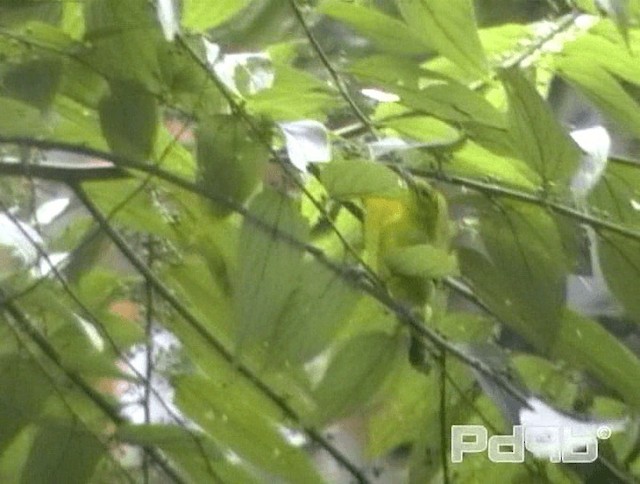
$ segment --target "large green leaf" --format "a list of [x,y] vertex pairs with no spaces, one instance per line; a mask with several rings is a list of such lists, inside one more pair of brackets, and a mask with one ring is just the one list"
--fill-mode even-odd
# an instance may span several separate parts
[[439,279],[448,276],[457,275],[458,267],[456,256],[447,251],[429,244],[418,244],[407,247],[402,247],[391,250],[385,255],[385,263],[394,274],[405,276],[433,279]]
[[158,44],[164,40],[151,4],[143,0],[86,0],[85,5],[85,49],[81,56],[83,60],[107,77],[131,81],[135,81],[150,89],[156,89],[161,75]]
[[534,87],[518,69],[511,69],[502,71],[501,76],[509,101],[509,110],[510,130],[514,145],[518,148],[521,156],[542,178],[543,182],[562,186],[566,186],[577,166],[580,155],[580,150],[553,115],[551,109],[540,96]]
[[420,36],[410,30],[406,24],[392,17],[386,15],[372,8],[367,8],[363,6],[338,0],[324,0],[318,8],[319,12],[341,21],[354,28],[357,32],[370,39],[380,48],[391,53],[404,56],[421,55],[428,53],[429,49]]
[[460,133],[450,125],[432,117],[424,116],[407,116],[399,118],[384,121],[384,126],[392,129],[403,135],[416,140],[421,141],[432,147],[449,146],[455,145],[461,141],[462,137]]
[[551,347],[550,355],[566,361],[589,372],[601,382],[616,392],[630,405],[637,409],[640,404],[640,390],[638,383],[640,376],[640,359],[627,347],[596,322],[569,310],[564,310],[554,343]]
[[[252,134],[244,120],[232,115],[220,115],[199,123],[197,138],[197,156],[203,187],[215,197],[222,197],[238,204],[243,204],[256,188],[264,175],[267,159],[269,155],[267,148],[259,141],[252,140]],[[216,206],[217,213],[228,214],[229,208],[222,206]]]
[[599,255],[601,259],[602,269],[609,287],[618,301],[622,304],[628,316],[632,318],[636,323],[640,323],[640,300],[637,289],[640,281],[640,242],[616,235],[602,235],[599,240]]
[[[240,236],[238,254],[238,267],[233,282],[237,345],[239,349],[247,345],[259,344],[272,336],[298,285],[303,268],[302,260],[303,252],[263,228],[257,226],[249,220],[245,220]],[[270,190],[266,190],[254,198],[249,208],[253,215],[268,227],[272,227],[289,237],[304,243],[308,236],[308,228],[293,201],[285,196]]]
[[331,94],[331,90],[325,83],[303,71],[284,64],[274,64],[274,70],[275,78],[272,87],[260,91],[248,99],[247,104],[248,109],[259,114],[268,116],[276,120],[289,121],[293,119],[310,118],[323,118],[329,110],[340,102]]
[[[602,231],[598,235],[598,252],[603,273],[609,287],[618,301],[622,304],[628,316],[640,324],[640,301],[637,290],[640,279],[640,241],[617,234]],[[590,200],[599,211],[611,220],[621,225],[640,230],[640,194],[638,190],[640,186],[640,171],[635,167],[610,162],[604,176],[591,195]]]
[[62,482],[70,484],[84,484],[90,481],[100,460],[106,455],[107,449],[99,440],[97,436],[83,427],[80,422],[47,422],[37,434],[22,473],[21,484],[48,484],[52,482]]
[[185,0],[182,4],[183,25],[188,29],[198,32],[204,32],[221,24],[237,13],[250,3],[250,0],[216,0],[215,2],[203,0]]
[[99,107],[100,121],[103,133],[112,151],[119,155],[138,161],[146,161],[153,149],[158,126],[158,112],[156,98],[136,83],[125,81],[113,81],[110,86],[110,93],[101,100]]
[[179,406],[205,430],[216,443],[233,451],[237,456],[267,473],[264,477],[279,478],[292,482],[312,483],[321,481],[305,452],[289,443],[285,437],[281,413],[264,398],[240,379],[238,374],[230,373],[226,376],[212,380],[193,375],[181,377],[177,380],[176,400]]
[[7,69],[0,69],[1,76],[0,81],[0,93],[33,105],[42,110],[46,109],[51,103],[57,91],[61,75],[61,64],[60,59],[38,59],[18,64]]
[[540,184],[540,176],[520,159],[496,154],[472,142],[468,142],[459,150],[454,153],[451,159],[447,164],[447,168],[453,173],[483,180],[490,180],[497,183],[513,186],[533,192]]
[[322,170],[320,178],[328,193],[336,199],[344,199],[371,196],[396,196],[400,191],[400,181],[398,176],[390,169],[382,165],[371,162],[356,160],[343,160],[330,163]]
[[[162,75],[162,81],[169,97],[168,103],[187,112],[197,113],[199,119],[201,112],[204,119],[220,112],[222,104],[222,98],[219,90],[209,78],[209,72],[205,70],[198,63],[194,62],[182,44],[166,43],[160,51],[160,64]],[[201,44],[187,37],[186,42],[195,49],[199,49]]]
[[123,442],[140,446],[158,448],[183,469],[185,473],[191,477],[191,482],[198,483],[221,479],[225,482],[236,483],[254,482],[256,477],[251,475],[244,466],[229,462],[222,450],[213,443],[210,438],[199,432],[176,426],[151,424],[147,425],[129,425],[121,426],[117,431],[117,437]]
[[488,70],[485,55],[478,34],[472,3],[468,0],[397,0],[403,16],[416,35],[420,36],[427,45],[431,45],[441,54],[447,57],[469,73],[484,76]]
[[47,132],[46,125],[41,117],[40,112],[35,108],[17,100],[8,98],[0,97],[0,133],[5,136],[9,137],[14,136],[42,136],[42,134]]
[[300,276],[299,284],[281,317],[272,339],[268,343],[268,359],[271,363],[280,361],[292,364],[300,364],[308,361],[329,347],[341,327],[345,325],[345,318],[351,313],[359,298],[359,294],[345,281],[333,272],[316,262],[305,263]]
[[50,383],[37,364],[16,355],[3,355],[0,359],[0,381],[3,391],[0,395],[0,452],[4,450],[24,427],[37,419],[40,412],[48,397],[53,391]]
[[380,332],[363,334],[352,338],[345,343],[332,358],[323,378],[314,392],[318,407],[317,420],[327,422],[346,416],[368,404],[371,400],[381,389],[394,366],[394,361],[399,355],[399,338]]
[[[466,249],[460,251],[462,274],[469,279],[480,296],[499,316],[517,332],[535,346],[544,351],[554,339],[565,298],[565,280],[567,269],[561,238],[553,218],[543,209],[526,204],[502,202],[495,207],[487,206],[480,214],[480,232],[489,259],[477,252]],[[482,200],[474,200],[478,207],[483,207]]]
[[[620,127],[636,136],[640,136],[640,106],[624,85],[624,82],[636,87],[640,84],[640,70],[634,56],[620,40],[612,42],[612,35],[606,24],[599,25],[587,35],[582,36],[565,47],[561,55],[555,59],[555,66],[559,74],[572,85],[576,87],[592,102],[609,116],[619,123]],[[632,37],[635,43],[639,42],[636,33]]]
[[0,4],[0,26],[7,27],[13,27],[34,20],[53,23],[58,23],[62,16],[62,2],[58,3],[47,0],[33,0],[28,2],[17,0],[3,0]]

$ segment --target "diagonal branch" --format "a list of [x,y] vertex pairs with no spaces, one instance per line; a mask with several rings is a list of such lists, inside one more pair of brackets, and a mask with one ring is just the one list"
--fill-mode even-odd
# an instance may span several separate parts
[[338,90],[353,112],[358,120],[363,124],[370,133],[376,133],[371,122],[354,100],[350,94],[344,82],[338,73],[334,68],[324,50],[309,27],[299,6],[297,5],[296,0],[289,0],[289,3],[298,22],[302,28],[311,45],[329,74]]

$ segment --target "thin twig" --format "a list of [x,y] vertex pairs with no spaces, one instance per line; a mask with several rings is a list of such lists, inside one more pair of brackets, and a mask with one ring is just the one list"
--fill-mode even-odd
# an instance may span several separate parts
[[[145,279],[145,343],[146,341],[145,353],[146,365],[145,369],[144,392],[143,402],[144,410],[144,421],[148,426],[151,422],[151,382],[154,370],[154,342],[153,331],[154,309],[154,292],[151,283]],[[155,250],[152,237],[148,236],[146,241],[147,257],[147,265],[152,271],[155,260]],[[144,484],[149,484],[149,463],[146,457],[142,467]]]
[[351,109],[357,118],[371,133],[375,134],[375,130],[371,122],[354,100],[350,94],[342,79],[338,73],[333,67],[327,55],[308,25],[300,8],[297,4],[295,0],[288,1],[295,16],[302,28],[308,40],[332,79],[336,87]]

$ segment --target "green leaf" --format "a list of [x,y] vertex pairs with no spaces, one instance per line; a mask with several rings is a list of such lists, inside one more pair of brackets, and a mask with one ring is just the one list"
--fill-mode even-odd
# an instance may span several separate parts
[[249,4],[251,0],[217,0],[213,6],[210,2],[199,0],[185,0],[182,4],[182,23],[184,27],[195,32],[205,32],[216,27],[229,19]]
[[[616,35],[611,26],[607,27],[606,22],[601,22],[587,34],[566,45],[561,56],[556,57],[555,66],[558,73],[569,83],[581,92],[600,109],[618,123],[620,127],[636,136],[640,136],[640,106],[637,100],[628,92],[624,83],[637,87],[640,83],[640,69],[634,55],[624,43],[613,40]],[[637,33],[632,36],[634,44],[638,42]]]
[[25,426],[36,420],[47,398],[53,391],[51,385],[37,364],[27,359],[22,358],[17,355],[3,355],[0,359],[0,381],[3,391],[0,395],[0,455]]
[[472,4],[469,0],[397,0],[401,13],[410,27],[425,43],[434,47],[439,53],[448,58],[470,74],[481,76],[485,76],[487,72],[487,61],[479,37]]
[[22,474],[21,484],[48,484],[52,482],[57,482],[71,484],[84,484],[89,482],[100,460],[105,456],[106,450],[105,446],[99,441],[97,436],[88,431],[81,423],[77,422],[49,422],[41,428],[36,436]]
[[596,0],[596,4],[603,9],[606,14],[612,18],[625,42],[629,42],[629,34],[628,34],[630,19],[629,4],[629,0]]
[[[302,260],[303,252],[290,244],[278,239],[271,233],[245,219],[239,239],[238,258],[238,266],[233,282],[236,329],[236,343],[239,350],[245,346],[258,344],[270,338],[273,334],[283,313],[290,302],[294,290],[298,287],[303,268]],[[285,196],[270,190],[266,190],[255,197],[249,207],[250,212],[268,227],[272,227],[292,238],[304,243],[308,236],[308,228],[293,201]]]
[[544,182],[558,183],[562,186],[566,186],[577,167],[580,155],[579,149],[561,125],[555,118],[550,108],[537,92],[535,88],[526,78],[520,70],[516,68],[502,71],[501,76],[509,101],[509,115],[511,136],[514,144],[519,150],[522,157],[542,178]]
[[160,73],[159,52],[158,46],[164,39],[151,4],[143,0],[86,0],[85,5],[85,48],[80,57],[87,63],[109,78],[137,82],[149,89],[153,90],[159,86]]
[[247,386],[235,372],[229,372],[226,378],[222,377],[212,380],[197,376],[183,376],[176,380],[176,400],[179,406],[221,446],[229,448],[242,459],[273,476],[277,476],[289,482],[317,483],[322,482],[305,451],[290,445],[282,431],[284,426],[280,412],[252,387]]
[[346,416],[368,404],[371,400],[381,389],[394,366],[394,359],[399,356],[399,341],[397,337],[378,332],[365,334],[353,337],[342,346],[331,360],[324,376],[314,393],[318,407],[317,419],[322,422],[328,422]]
[[321,172],[320,179],[332,198],[343,199],[370,196],[392,197],[398,195],[401,190],[400,180],[396,174],[385,166],[371,162],[354,160],[333,161],[325,166]]
[[110,86],[110,94],[104,97],[100,102],[99,108],[100,122],[104,136],[113,152],[120,155],[136,161],[146,161],[152,152],[156,136],[158,124],[158,110],[155,97],[135,83],[124,81],[113,81]]
[[440,279],[447,276],[457,275],[458,271],[457,259],[455,255],[451,254],[447,251],[427,244],[420,244],[407,247],[403,247],[390,250],[385,256],[385,263],[394,274],[412,277],[416,277],[432,279]]
[[168,223],[168,218],[162,212],[162,207],[154,203],[152,196],[145,191],[137,191],[141,180],[107,180],[85,183],[84,187],[91,200],[105,213],[109,213],[125,201],[127,202],[118,213],[118,222],[132,230],[156,235],[168,239],[175,239],[176,235]]
[[432,117],[422,116],[408,116],[400,118],[384,121],[384,126],[392,129],[403,135],[418,141],[424,142],[433,147],[448,146],[454,145],[462,140],[460,132],[446,123]]
[[0,70],[0,92],[4,95],[17,99],[34,106],[41,110],[45,110],[51,103],[57,91],[61,76],[62,68],[60,59],[41,59],[26,62]]
[[382,456],[400,446],[415,442],[423,441],[430,415],[437,413],[438,408],[437,395],[439,390],[438,383],[432,376],[426,376],[416,370],[407,362],[402,362],[400,370],[395,374],[389,390],[385,395],[385,402],[376,409],[370,421],[368,430],[369,436],[367,448],[368,452],[375,457]]
[[[553,218],[541,208],[517,202],[502,202],[498,207],[485,206],[480,216],[480,232],[489,258],[467,248],[458,251],[463,276],[470,281],[480,297],[498,314],[500,318],[533,345],[543,351],[554,341],[565,296],[565,280],[567,268],[561,239]],[[475,199],[478,208],[483,207],[481,199]]]
[[472,142],[467,142],[462,148],[453,153],[451,159],[447,164],[447,168],[453,173],[485,180],[489,179],[494,182],[533,191],[540,186],[540,178],[526,163],[519,159],[506,156],[501,156],[486,149]]
[[[609,288],[624,308],[628,316],[640,324],[640,299],[637,293],[637,289],[640,282],[640,242],[620,235],[603,231],[598,234],[598,251],[601,267]],[[610,220],[622,226],[640,230],[640,172],[636,167],[622,165],[614,162],[610,162],[604,175],[592,193],[589,200],[597,210]]]
[[[203,187],[214,196],[223,197],[238,204],[243,204],[256,189],[263,176],[269,154],[267,148],[259,141],[252,140],[252,133],[244,120],[235,115],[219,115],[199,123],[197,134],[197,157]],[[229,208],[217,205],[216,212],[225,215],[231,213]]]
[[332,91],[326,84],[305,72],[283,64],[273,64],[275,78],[272,87],[260,91],[247,99],[247,108],[252,112],[270,117],[277,121],[288,121],[305,118],[322,120],[328,111],[339,103]]
[[329,347],[341,327],[345,325],[347,316],[352,312],[360,296],[348,282],[343,280],[333,272],[316,262],[305,263],[300,276],[299,285],[285,309],[268,348],[268,359],[270,363],[285,362],[292,364],[305,363]]
[[18,0],[3,0],[0,4],[0,26],[7,27],[14,27],[32,20],[36,20],[44,22],[57,23],[61,20],[63,3],[52,2],[49,0],[32,0],[27,2]]
[[640,323],[640,302],[637,290],[640,279],[640,242],[616,235],[603,235],[599,240],[599,255],[607,284],[617,300],[622,304],[627,315],[633,319],[636,323]]
[[616,391],[630,405],[636,408],[640,405],[640,388],[637,383],[640,379],[640,360],[632,351],[619,341],[599,324],[572,311],[565,309],[553,344],[550,349],[550,354],[555,357],[566,361],[589,372],[603,384]]
[[41,117],[40,111],[33,107],[16,100],[2,97],[0,97],[0,133],[5,136],[9,137],[14,136],[41,136],[47,132],[46,125]]
[[[168,43],[162,47],[160,54],[160,60],[163,88],[169,97],[168,104],[182,109],[187,112],[193,112],[199,118],[205,119],[221,111],[223,101],[220,92],[208,77],[210,73],[192,59],[182,44]],[[184,38],[186,42],[197,51],[201,49],[201,44],[190,38]]]
[[359,33],[365,37],[369,38],[381,49],[397,55],[406,56],[425,55],[429,49],[420,36],[411,31],[404,23],[392,17],[386,15],[372,8],[367,8],[357,4],[349,3],[339,0],[325,0],[319,5],[318,12],[339,20],[354,28]]
[[232,463],[225,457],[223,451],[214,444],[210,438],[200,432],[176,426],[152,424],[148,425],[125,425],[118,428],[116,435],[119,440],[133,445],[158,448],[177,464],[189,475],[194,483],[205,482],[212,480],[221,479],[225,482],[254,482],[255,479],[242,464]]

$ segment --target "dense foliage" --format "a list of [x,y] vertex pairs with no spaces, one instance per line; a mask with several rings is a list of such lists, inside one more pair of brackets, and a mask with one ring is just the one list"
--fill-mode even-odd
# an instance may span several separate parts
[[[637,325],[640,321],[640,166],[631,154],[596,146],[598,129],[581,137],[546,97],[560,81],[595,106],[623,138],[640,138],[640,1],[580,1],[334,0],[169,0],[0,1],[0,481],[9,483],[160,482],[368,482],[402,453],[401,478],[411,482],[579,482],[588,479],[640,480],[640,447],[635,414],[640,405],[640,366]],[[601,443],[598,463],[579,469],[528,456],[523,464],[499,465],[478,454],[454,465],[448,457],[451,424],[481,423],[498,435],[512,431],[506,403],[526,405],[533,395],[559,411],[580,413],[585,419],[625,419],[625,429]],[[616,310],[591,312],[570,298],[576,281],[594,283],[598,274]],[[339,428],[343,437],[330,439],[324,430]]]

